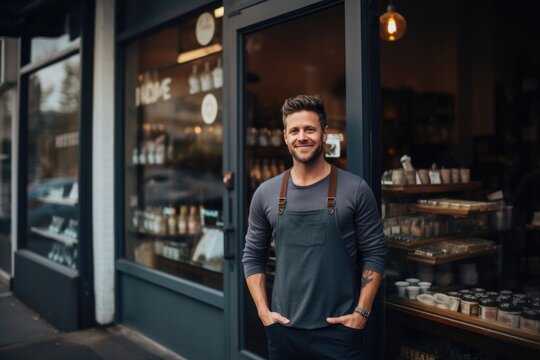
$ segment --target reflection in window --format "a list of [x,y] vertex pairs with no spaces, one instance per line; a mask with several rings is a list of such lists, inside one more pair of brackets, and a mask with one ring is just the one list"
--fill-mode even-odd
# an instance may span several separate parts
[[211,10],[185,19],[179,25],[173,26],[129,44],[125,49],[125,153],[125,214],[126,258],[144,266],[154,268],[217,289],[223,289],[223,210],[222,205],[223,187],[221,179],[223,135],[221,91],[223,84],[221,53],[221,19]]
[[28,248],[33,251],[63,265],[73,268],[77,267],[78,219],[78,189],[79,127],[80,57],[76,55],[31,74],[29,78],[29,105],[27,141],[28,161],[28,210],[27,214],[28,232]]
[[[76,11],[63,14],[56,13],[52,16],[47,17],[47,21],[43,22],[43,20],[35,23],[40,25],[33,25],[33,31],[36,35],[31,38],[30,43],[30,61],[35,62],[47,58],[56,54],[60,51],[65,49],[76,42],[80,39],[80,14]],[[72,6],[78,6],[75,1]]]

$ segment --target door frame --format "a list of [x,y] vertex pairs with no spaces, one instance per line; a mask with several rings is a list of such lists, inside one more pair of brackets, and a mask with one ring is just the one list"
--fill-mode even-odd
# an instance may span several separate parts
[[[343,2],[345,9],[346,85],[346,119],[348,153],[347,164],[348,170],[363,177],[372,188],[380,205],[380,127],[378,86],[379,82],[378,49],[378,20],[376,0],[353,0],[331,1],[303,0],[277,1],[232,1],[225,1],[224,42],[225,77],[224,103],[228,105],[224,114],[224,137],[227,141],[224,150],[224,170],[233,172],[236,176],[234,189],[229,192],[224,205],[228,208],[226,223],[231,225],[227,238],[225,251],[228,258],[224,273],[226,342],[228,356],[232,359],[262,359],[243,348],[243,339],[244,279],[241,260],[244,244],[244,220],[247,209],[244,210],[246,181],[244,176],[245,161],[243,156],[245,129],[241,124],[243,117],[243,71],[243,34],[311,13]],[[375,329],[382,336],[382,327]]]

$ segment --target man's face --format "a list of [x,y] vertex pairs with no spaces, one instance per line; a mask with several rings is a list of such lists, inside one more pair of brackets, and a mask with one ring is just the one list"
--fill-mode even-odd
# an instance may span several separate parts
[[284,138],[290,153],[295,160],[306,164],[310,164],[314,162],[321,156],[327,136],[327,129],[322,130],[316,113],[311,111],[302,111],[291,114],[285,118],[285,125]]

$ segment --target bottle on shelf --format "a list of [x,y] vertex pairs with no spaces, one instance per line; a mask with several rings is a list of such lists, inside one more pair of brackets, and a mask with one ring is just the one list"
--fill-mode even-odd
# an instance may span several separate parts
[[279,173],[280,173],[284,172],[286,169],[285,161],[282,158],[281,160],[280,158],[278,167]]
[[168,135],[163,124],[157,124],[156,128],[156,132],[154,140],[155,144],[155,164],[164,164],[165,162],[166,151],[166,147]]
[[190,208],[187,227],[188,227],[188,233],[191,235],[195,235],[199,234],[201,229],[200,220],[200,212],[199,214],[198,206],[192,205]]
[[189,86],[189,93],[191,94],[195,94],[201,91],[201,86],[198,73],[197,66],[198,65],[194,64],[192,69],[192,73],[189,78],[188,80]]
[[265,180],[270,179],[272,176],[271,170],[270,168],[268,159],[264,159],[263,161],[262,172],[262,179]]
[[260,159],[255,160],[255,166],[253,166],[250,172],[250,184],[252,189],[255,189],[259,185],[262,180],[262,169],[260,163]]
[[178,229],[177,224],[177,220],[176,211],[174,207],[171,206],[167,208],[168,216],[167,215],[168,234],[171,235],[176,235]]
[[270,167],[271,177],[275,177],[275,176],[279,175],[279,170],[278,168],[276,159],[272,159],[271,162]]
[[183,204],[180,208],[178,220],[177,224],[178,230],[178,234],[186,234],[188,231],[188,206]]
[[217,66],[213,69],[212,73],[213,85],[214,88],[221,88],[223,85],[223,71],[221,63],[221,58],[218,58],[217,62]]
[[210,63],[206,61],[204,70],[200,75],[200,82],[201,90],[203,91],[207,91],[212,89],[212,78],[210,70]]

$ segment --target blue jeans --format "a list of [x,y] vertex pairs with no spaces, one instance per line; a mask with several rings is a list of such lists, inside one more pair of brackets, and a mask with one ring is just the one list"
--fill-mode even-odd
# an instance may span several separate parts
[[304,360],[310,359],[317,360],[361,360],[363,347],[363,330],[358,330],[346,327],[342,325],[334,325],[317,329],[302,329],[292,328],[276,323],[265,328],[268,340],[269,360],[294,360],[292,359]]

